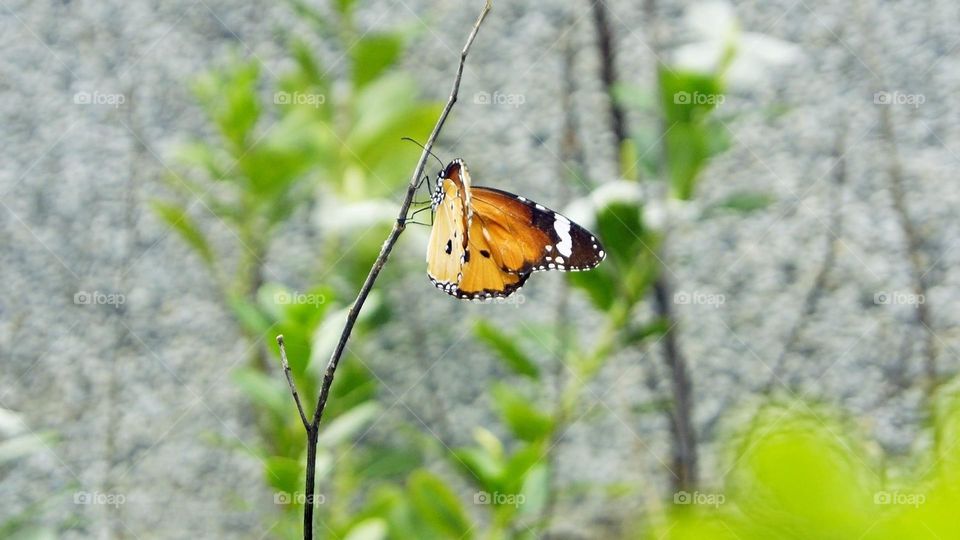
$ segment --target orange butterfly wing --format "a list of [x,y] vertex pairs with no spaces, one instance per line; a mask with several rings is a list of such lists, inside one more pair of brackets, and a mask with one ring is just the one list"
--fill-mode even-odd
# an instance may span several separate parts
[[439,201],[434,210],[434,222],[428,244],[426,259],[427,263],[428,275],[437,287],[448,292],[457,287],[462,277],[461,271],[467,243],[466,224],[468,219],[465,201],[466,194],[463,185],[451,179],[442,179],[438,185]]
[[520,273],[512,272],[501,263],[496,254],[500,252],[496,244],[487,240],[486,227],[476,213],[470,227],[468,245],[464,255],[464,259],[458,297],[475,298],[507,297],[521,287],[529,276],[529,273]]
[[570,271],[588,270],[597,266],[606,256],[600,241],[593,234],[564,216],[525,198],[493,188],[476,186],[472,191],[473,221],[478,221],[483,225],[487,242],[495,247],[498,258],[505,270],[517,273],[551,270]]
[[602,246],[595,236],[563,216],[525,198],[492,188],[480,187],[471,188],[470,176],[463,161],[458,159],[450,163],[439,176],[433,199],[434,221],[427,253],[428,274],[438,288],[460,299],[478,299],[508,296],[520,288],[532,272],[548,270],[583,270],[595,267],[605,256]]

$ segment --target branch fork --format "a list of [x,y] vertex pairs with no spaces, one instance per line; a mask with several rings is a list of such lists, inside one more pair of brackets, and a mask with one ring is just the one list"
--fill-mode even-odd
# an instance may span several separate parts
[[370,270],[350,310],[339,340],[330,358],[324,375],[318,400],[311,419],[304,409],[299,393],[296,388],[288,362],[282,334],[277,337],[284,374],[297,408],[308,439],[305,484],[306,503],[304,507],[303,527],[305,540],[313,540],[313,524],[316,456],[319,427],[336,371],[360,312],[381,271],[401,234],[406,227],[408,213],[432,148],[457,98],[467,56],[481,25],[492,7],[491,0],[487,0],[470,33],[460,55],[458,68],[449,97],[429,137],[423,147],[423,151],[409,182],[405,198],[401,204],[397,219],[378,256]]

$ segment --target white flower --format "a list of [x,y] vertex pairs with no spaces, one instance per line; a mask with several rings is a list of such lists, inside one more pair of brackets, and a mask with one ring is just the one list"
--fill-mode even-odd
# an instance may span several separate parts
[[640,183],[621,179],[604,183],[589,195],[575,200],[568,205],[563,213],[571,220],[589,229],[595,225],[595,217],[597,212],[615,202],[623,202],[631,204],[641,204],[644,199],[644,193]]
[[742,32],[732,6],[724,0],[711,0],[694,5],[688,9],[686,16],[688,26],[702,40],[676,48],[673,55],[673,67],[685,70],[707,73],[723,72],[728,83],[733,87],[749,88],[763,81],[770,69],[792,64],[801,60],[803,56],[801,47],[765,34],[750,32]]

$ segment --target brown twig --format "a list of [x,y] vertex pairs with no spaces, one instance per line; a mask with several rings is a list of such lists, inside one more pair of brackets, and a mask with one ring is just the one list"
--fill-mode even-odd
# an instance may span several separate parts
[[305,413],[300,397],[292,377],[291,370],[288,363],[285,347],[283,335],[278,335],[276,339],[280,352],[282,365],[287,382],[295,402],[304,428],[310,430],[310,424]]
[[[681,352],[676,337],[675,317],[673,313],[671,287],[666,277],[660,272],[653,285],[655,311],[659,318],[667,322],[668,329],[662,339],[664,358],[669,374],[673,400],[673,406],[669,416],[673,443],[672,473],[675,491],[687,490],[695,486],[697,479],[697,457],[696,436],[692,421],[692,387],[686,361]],[[617,138],[618,150],[629,140],[624,111],[614,96],[616,77],[614,49],[604,0],[599,0],[593,3],[594,18],[597,28],[598,45],[601,56],[601,78],[608,96],[611,128]],[[653,12],[652,1],[646,5],[648,14]],[[623,175],[629,171],[620,171]]]
[[305,484],[306,502],[304,508],[304,540],[311,540],[313,536],[313,524],[316,454],[319,427],[338,365],[362,308],[401,233],[405,230],[409,209],[420,183],[421,177],[431,150],[454,104],[457,100],[466,58],[481,25],[492,7],[491,1],[487,0],[471,31],[461,52],[456,76],[447,102],[427,141],[407,188],[407,192],[392,229],[350,309],[338,343],[331,356],[325,371],[318,400],[313,414],[312,421],[308,422],[286,364],[282,343],[282,336],[278,336],[278,342],[281,347],[281,357],[290,387],[296,401],[308,438]]
[[[917,328],[923,337],[924,370],[924,380],[922,385],[926,396],[930,396],[938,384],[937,351],[929,306],[926,302],[928,298],[927,266],[924,262],[923,249],[923,239],[915,225],[907,204],[906,197],[905,178],[890,105],[877,103],[880,128],[880,138],[886,148],[887,172],[893,206],[903,234],[910,266],[913,294],[921,300],[915,307],[915,317]],[[866,62],[866,66],[876,80],[881,92],[888,92],[891,88],[883,72],[882,65],[873,47],[865,47],[862,52]],[[873,27],[868,20],[862,2],[858,1],[854,3],[855,11],[864,30],[868,43],[875,44]]]
[[611,126],[618,144],[628,139],[624,112],[617,102],[613,95],[614,88],[617,82],[616,66],[614,60],[615,56],[613,42],[612,31],[609,24],[605,0],[598,0],[592,3],[592,9],[601,57],[601,78],[603,85],[609,96],[609,110]]
[[801,312],[786,338],[782,349],[771,371],[771,375],[763,389],[763,394],[770,394],[780,379],[788,357],[795,349],[803,333],[817,309],[820,300],[826,291],[828,278],[836,263],[837,251],[837,242],[840,238],[843,221],[843,215],[841,209],[842,191],[846,182],[847,171],[846,162],[846,125],[840,125],[833,151],[833,174],[834,194],[828,195],[829,203],[829,222],[825,236],[825,247],[823,260],[812,284],[806,295]]

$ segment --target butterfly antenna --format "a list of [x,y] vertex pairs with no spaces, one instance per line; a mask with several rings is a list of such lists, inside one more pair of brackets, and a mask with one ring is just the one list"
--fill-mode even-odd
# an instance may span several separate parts
[[443,162],[431,151],[427,150],[425,146],[413,139],[408,137],[402,137],[402,139],[407,141],[412,142],[420,147],[424,150],[428,152],[428,154],[438,161],[441,171],[444,167]]

